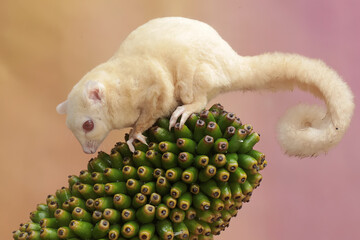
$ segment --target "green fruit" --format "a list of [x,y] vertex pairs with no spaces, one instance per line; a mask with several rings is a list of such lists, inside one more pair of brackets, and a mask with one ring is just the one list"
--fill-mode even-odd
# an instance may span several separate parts
[[191,114],[183,127],[178,123],[169,131],[169,118],[159,118],[151,128],[144,132],[148,140],[148,145],[134,140],[135,150],[133,154],[126,143],[118,142],[109,154],[100,151],[97,157],[90,159],[85,170],[80,171],[79,176],[70,175],[68,179],[69,187],[63,187],[47,197],[46,204],[38,204],[35,211],[31,212],[29,222],[22,224],[19,229],[13,232],[13,239],[119,239],[164,240],[181,239],[212,239],[227,227],[231,218],[236,216],[243,203],[249,201],[254,191],[260,184],[263,176],[258,172],[268,165],[264,154],[252,148],[259,140],[259,136],[250,124],[243,125],[235,114],[226,112],[220,104],[215,104],[210,109]]

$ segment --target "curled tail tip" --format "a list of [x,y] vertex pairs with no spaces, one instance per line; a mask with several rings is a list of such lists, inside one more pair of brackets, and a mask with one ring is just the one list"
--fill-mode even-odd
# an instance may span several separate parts
[[289,109],[279,122],[278,127],[278,139],[281,146],[287,155],[292,156],[296,156],[301,158],[308,157],[315,157],[322,153],[326,153],[329,149],[337,144],[341,139],[346,129],[337,129],[333,124],[330,117],[324,108],[317,106],[301,104]]

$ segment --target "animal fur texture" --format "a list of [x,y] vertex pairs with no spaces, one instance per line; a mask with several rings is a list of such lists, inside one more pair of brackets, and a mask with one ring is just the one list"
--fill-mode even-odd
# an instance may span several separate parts
[[[67,113],[67,125],[78,139],[86,153],[94,153],[111,129],[133,128],[128,143],[133,150],[132,141],[136,139],[145,142],[142,132],[153,125],[157,118],[172,114],[170,125],[172,128],[179,116],[182,125],[192,112],[197,112],[204,108],[209,100],[221,93],[237,90],[249,91],[262,90],[291,90],[296,87],[311,93],[325,102],[327,109],[314,106],[300,105],[288,111],[278,124],[279,142],[287,154],[303,157],[316,155],[329,149],[340,141],[350,123],[354,108],[352,92],[336,72],[320,61],[293,54],[279,53],[268,53],[256,56],[239,56],[219,35],[211,26],[199,21],[177,17],[167,17],[152,20],[134,30],[123,42],[114,56],[88,73],[73,87],[66,101],[58,105],[57,111],[62,114]],[[83,127],[86,121],[93,123],[92,127]]]

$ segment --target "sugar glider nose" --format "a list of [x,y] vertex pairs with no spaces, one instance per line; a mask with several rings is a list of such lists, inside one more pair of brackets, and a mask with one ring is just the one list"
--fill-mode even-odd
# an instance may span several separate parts
[[96,152],[96,149],[94,148],[90,148],[84,147],[83,149],[84,153],[88,154],[92,154]]
[[98,147],[98,145],[93,143],[91,144],[92,143],[87,143],[87,144],[83,146],[83,149],[84,153],[88,154],[92,154],[95,153]]

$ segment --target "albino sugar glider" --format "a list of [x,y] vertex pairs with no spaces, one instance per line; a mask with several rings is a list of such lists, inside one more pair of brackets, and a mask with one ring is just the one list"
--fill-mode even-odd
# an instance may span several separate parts
[[147,143],[142,132],[152,126],[158,118],[171,115],[170,128],[174,126],[179,116],[182,126],[191,113],[201,111],[213,97],[221,93],[238,90],[291,90],[296,87],[309,92],[325,101],[327,109],[316,106],[300,105],[291,109],[282,119],[279,124],[279,141],[287,154],[303,157],[325,152],[340,141],[350,123],[354,108],[352,92],[336,72],[320,61],[293,54],[271,53],[255,56],[239,56],[219,35],[213,28],[203,22],[179,17],[166,17],[152,20],[134,30],[123,42],[113,57],[96,67],[84,76],[72,89],[67,100],[57,106],[57,113],[67,114],[66,123],[81,144],[85,153],[95,153],[98,147],[111,130],[132,127],[128,142],[130,149],[134,151],[132,143],[135,139]]

